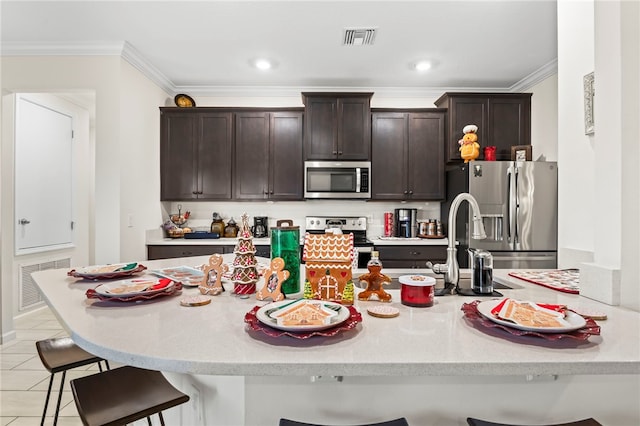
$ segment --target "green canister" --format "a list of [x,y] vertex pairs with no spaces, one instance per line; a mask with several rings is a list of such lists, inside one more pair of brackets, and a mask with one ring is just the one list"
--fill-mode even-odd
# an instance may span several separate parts
[[299,226],[293,226],[293,220],[278,220],[276,227],[271,229],[271,259],[278,257],[282,258],[285,263],[284,269],[289,272],[289,277],[282,285],[281,289],[284,294],[298,293],[300,290],[300,235]]

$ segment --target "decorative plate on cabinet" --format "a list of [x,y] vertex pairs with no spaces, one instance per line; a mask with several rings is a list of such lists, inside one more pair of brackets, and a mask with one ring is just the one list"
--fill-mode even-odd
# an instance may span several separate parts
[[176,105],[176,106],[181,107],[187,108],[191,107],[195,107],[196,105],[195,101],[189,96],[185,94],[179,94],[174,97],[174,101]]

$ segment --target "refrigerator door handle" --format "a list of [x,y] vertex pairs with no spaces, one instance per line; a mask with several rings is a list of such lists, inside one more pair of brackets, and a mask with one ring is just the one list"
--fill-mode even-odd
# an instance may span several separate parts
[[513,238],[514,234],[513,231],[515,212],[514,196],[513,173],[513,167],[510,166],[507,170],[507,223],[507,240],[509,244],[513,244]]
[[517,165],[514,170],[515,189],[514,192],[515,193],[514,198],[514,206],[515,204],[513,219],[514,239],[515,249],[519,249],[519,238],[520,240],[518,225],[519,210],[520,206],[519,189],[519,170]]

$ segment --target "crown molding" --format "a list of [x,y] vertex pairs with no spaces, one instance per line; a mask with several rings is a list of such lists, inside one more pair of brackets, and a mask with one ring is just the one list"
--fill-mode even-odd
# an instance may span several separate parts
[[62,56],[66,55],[89,56],[111,55],[121,57],[166,92],[172,96],[179,93],[188,93],[192,96],[211,97],[285,97],[300,96],[300,92],[309,91],[345,92],[362,91],[374,91],[377,98],[436,98],[446,91],[483,92],[519,92],[527,90],[552,75],[557,73],[557,60],[556,58],[509,87],[346,87],[323,87],[317,86],[309,87],[287,86],[176,86],[160,71],[131,45],[127,41],[111,43],[95,42],[65,43],[58,43],[2,42],[0,56]]
[[527,90],[549,77],[558,73],[558,62],[557,58],[556,58],[541,67],[525,77],[513,85],[509,88],[509,92],[523,92]]
[[124,42],[122,52],[122,58],[166,92],[172,94],[176,95],[176,86],[161,72],[150,62],[139,53],[132,45],[127,42]]
[[76,42],[72,43],[42,42],[35,43],[27,42],[2,42],[1,47],[1,52],[2,56],[97,56],[121,56],[125,42],[103,43],[105,42]]

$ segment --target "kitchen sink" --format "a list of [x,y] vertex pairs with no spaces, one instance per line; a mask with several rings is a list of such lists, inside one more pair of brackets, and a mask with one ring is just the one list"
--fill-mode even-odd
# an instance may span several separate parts
[[[399,281],[399,277],[403,275],[410,275],[412,272],[405,272],[399,273],[395,272],[383,271],[383,273],[391,278],[393,282],[384,285],[384,290],[399,290],[401,287]],[[469,272],[464,272],[460,271],[459,286],[462,288],[471,288],[471,278]],[[444,288],[444,280],[442,275],[428,273],[416,272],[416,274],[424,275],[436,278],[436,288]],[[520,287],[500,283],[494,280],[493,283],[494,289],[498,290],[503,289],[515,289]],[[364,289],[368,284],[365,282],[361,282],[357,278],[359,275],[354,275],[354,283],[356,287]]]

